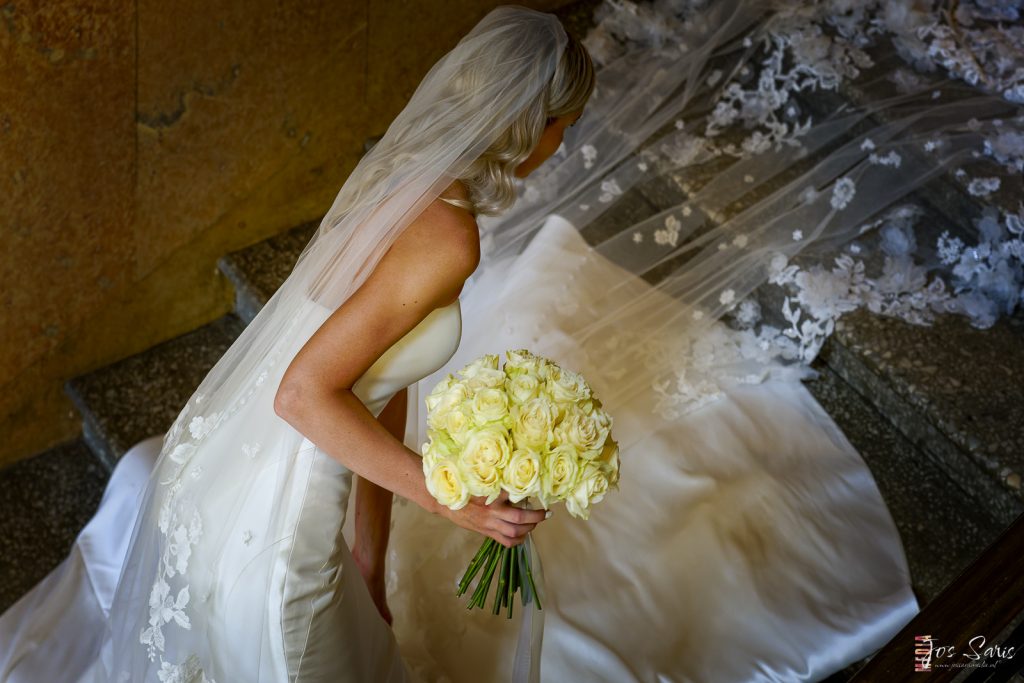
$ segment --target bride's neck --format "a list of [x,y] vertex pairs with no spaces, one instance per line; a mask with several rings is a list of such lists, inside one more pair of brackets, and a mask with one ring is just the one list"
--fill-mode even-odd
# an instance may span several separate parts
[[461,180],[457,179],[442,191],[440,196],[446,198],[468,200],[470,199],[468,187]]

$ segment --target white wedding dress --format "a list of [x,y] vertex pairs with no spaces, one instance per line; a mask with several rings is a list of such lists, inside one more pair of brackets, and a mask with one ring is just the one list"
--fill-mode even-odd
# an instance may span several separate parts
[[[918,611],[900,538],[865,462],[800,382],[776,380],[729,390],[725,397],[667,425],[654,419],[648,398],[619,403],[609,387],[594,387],[613,419],[616,439],[632,444],[622,451],[620,490],[610,492],[585,523],[559,509],[532,534],[546,576],[541,677],[543,681],[658,682],[816,681],[871,653],[897,633]],[[350,538],[352,473],[305,441],[290,478],[297,534],[282,545],[268,593],[259,582],[245,582],[246,544],[239,542],[224,580],[239,581],[228,600],[215,587],[204,608],[218,612],[220,663],[232,683],[255,680],[257,665],[267,680],[397,681],[409,677],[452,682],[509,681],[523,608],[517,603],[512,621],[483,610],[468,611],[453,589],[482,538],[401,500],[396,502],[388,561],[389,601],[394,618],[393,633],[377,614],[344,540]],[[360,381],[355,391],[375,415],[398,389],[411,383],[410,402],[420,402],[435,379],[480,355],[525,347],[587,374],[560,324],[592,311],[615,278],[625,277],[612,263],[567,270],[588,248],[577,230],[552,216],[522,254],[485,276],[449,307],[437,310],[384,355]],[[103,644],[90,641],[110,604],[135,512],[133,507],[159,451],[159,437],[133,447],[116,467],[98,512],[82,532],[69,558],[0,618],[0,682],[85,681]],[[261,610],[280,615],[270,636],[278,661],[256,663],[250,653],[230,647],[233,623]],[[243,540],[248,519],[262,514],[257,499],[213,536]],[[406,445],[417,449],[424,425],[408,424]],[[205,538],[216,521],[216,502],[209,502]],[[188,567],[203,566],[199,545]]]

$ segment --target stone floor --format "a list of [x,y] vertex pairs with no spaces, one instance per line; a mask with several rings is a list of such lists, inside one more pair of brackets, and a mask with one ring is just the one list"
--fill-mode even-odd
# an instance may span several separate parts
[[66,557],[78,533],[95,512],[110,474],[80,438],[0,470],[0,606],[1,613],[43,578]]

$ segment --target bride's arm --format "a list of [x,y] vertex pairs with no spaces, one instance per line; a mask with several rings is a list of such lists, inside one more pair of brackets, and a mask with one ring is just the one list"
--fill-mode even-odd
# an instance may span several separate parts
[[[366,479],[359,478],[357,483],[354,527],[355,537],[353,553],[362,573],[369,583],[383,578],[386,552],[389,536],[393,493],[389,490],[381,487]],[[408,389],[404,388],[395,395],[378,416],[378,420],[396,440],[404,441],[408,395]]]
[[274,411],[320,448],[357,475],[410,500],[433,513],[443,515],[463,527],[489,536],[507,546],[518,545],[544,516],[544,511],[522,510],[502,500],[486,507],[478,498],[459,511],[452,511],[436,502],[426,488],[420,456],[390,434],[352,391],[353,385],[380,356],[434,310],[449,303],[479,263],[479,242],[474,221],[464,212],[429,206],[399,237],[364,282],[324,323],[297,353],[286,370],[275,396]]
[[[393,495],[391,491],[360,477],[356,480],[355,535],[352,553],[360,572],[381,615],[388,624],[392,623],[392,617],[387,603],[385,573],[386,552],[390,533],[390,525]],[[389,401],[377,419],[396,440],[404,441],[406,429],[408,390],[404,388]]]

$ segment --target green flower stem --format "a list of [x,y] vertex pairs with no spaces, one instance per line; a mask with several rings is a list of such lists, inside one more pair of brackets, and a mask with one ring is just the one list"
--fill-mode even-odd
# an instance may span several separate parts
[[471,562],[460,582],[456,596],[462,596],[468,588],[472,580],[486,560],[488,552],[496,541],[488,537],[481,546],[476,555]]
[[500,547],[496,544],[490,553],[486,568],[471,602],[469,607],[478,606],[483,608],[488,594],[492,578],[498,562],[500,553],[495,548]]
[[509,562],[510,549],[503,546],[500,551],[500,568],[498,572],[498,582],[494,598],[492,613],[495,615],[499,614],[503,604],[506,589],[507,579],[507,569]]
[[469,602],[470,608],[475,605],[482,589],[487,565],[490,561],[493,549],[489,547],[487,553],[482,557],[481,566],[482,570],[476,586]]
[[505,603],[508,607],[507,618],[511,620],[513,610],[515,593],[518,588],[519,577],[518,568],[518,547],[509,550],[509,579],[505,599]]
[[493,545],[489,550],[485,557],[482,569],[479,576],[476,588],[470,600],[470,607],[481,606],[483,598],[489,589],[490,581],[490,577],[488,574],[488,570],[492,563],[496,554],[496,550]]
[[532,572],[532,548],[525,543],[507,549],[492,538],[486,538],[471,561],[459,583],[456,595],[461,596],[467,592],[474,578],[479,575],[479,579],[469,601],[468,610],[477,607],[484,608],[490,591],[490,586],[496,572],[498,573],[498,581],[492,608],[493,614],[498,615],[503,607],[507,608],[507,618],[512,619],[515,593],[520,590],[521,602],[524,608],[537,598],[537,609],[542,609]]
[[521,601],[524,608],[532,601],[532,593],[528,580],[524,580],[526,573],[526,568],[525,549],[524,545],[517,546],[518,568],[520,576],[520,583],[522,591],[521,596]]
[[460,581],[457,592],[458,597],[463,595],[468,589],[472,581],[486,561],[490,548],[489,544],[485,542],[481,546],[477,553],[467,568],[467,569]]
[[526,559],[525,565],[527,578],[530,585],[531,591],[536,600],[538,610],[542,609],[542,606],[539,594],[537,592],[532,573],[530,552],[524,550],[524,555]]
[[495,544],[492,553],[491,560],[487,569],[488,571],[486,579],[487,584],[485,590],[481,596],[479,603],[479,608],[485,608],[485,604],[492,584],[495,577],[499,572],[502,554],[501,551],[503,547],[499,544]]
[[510,548],[506,551],[508,556],[505,568],[505,577],[506,579],[502,596],[502,606],[505,607],[508,605],[509,591],[513,590],[512,581],[512,568],[515,562],[514,548]]

